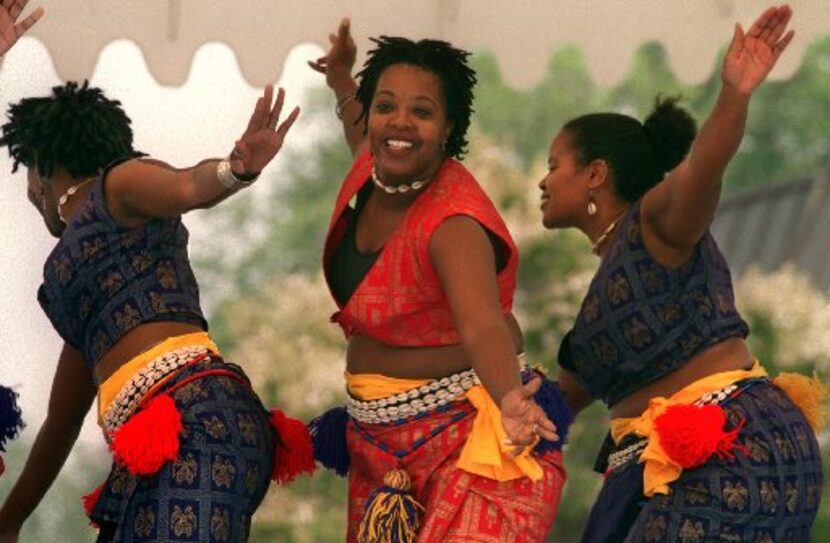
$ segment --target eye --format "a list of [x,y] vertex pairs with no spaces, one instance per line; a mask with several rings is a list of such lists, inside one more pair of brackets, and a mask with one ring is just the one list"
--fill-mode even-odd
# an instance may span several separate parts
[[421,118],[425,119],[431,117],[432,113],[431,109],[420,107],[418,107],[414,109],[414,114],[420,118]]
[[375,111],[379,113],[389,113],[394,109],[394,105],[392,103],[384,101],[375,103]]

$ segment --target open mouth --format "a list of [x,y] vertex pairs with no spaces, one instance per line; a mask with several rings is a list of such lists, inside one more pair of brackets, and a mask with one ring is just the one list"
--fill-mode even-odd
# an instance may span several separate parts
[[414,143],[410,141],[401,139],[392,138],[388,138],[384,140],[386,147],[392,149],[392,150],[405,151],[412,149],[414,147]]

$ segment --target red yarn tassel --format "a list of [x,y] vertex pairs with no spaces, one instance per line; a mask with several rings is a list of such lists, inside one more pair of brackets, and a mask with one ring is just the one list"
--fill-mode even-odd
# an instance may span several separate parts
[[156,473],[166,461],[175,461],[179,448],[179,434],[182,428],[181,417],[172,398],[165,393],[151,399],[144,409],[133,415],[130,419],[114,432],[110,448],[116,461],[124,465],[132,475],[150,475]]
[[315,463],[311,436],[305,424],[301,421],[286,416],[281,410],[273,409],[271,413],[270,422],[277,433],[278,439],[274,454],[274,464],[271,479],[281,484],[290,482],[302,473],[312,474],[316,467]]
[[735,458],[732,450],[743,450],[742,446],[734,442],[745,421],[741,421],[736,428],[725,432],[726,415],[721,406],[710,404],[705,406],[683,405],[672,405],[655,420],[655,429],[658,433],[661,445],[670,459],[685,469],[700,467],[714,454],[731,459]]
[[[103,483],[94,490],[88,494],[84,495],[81,499],[86,515],[90,517],[94,508],[97,503],[106,483]],[[98,529],[98,524],[91,520],[90,521],[90,525]]]

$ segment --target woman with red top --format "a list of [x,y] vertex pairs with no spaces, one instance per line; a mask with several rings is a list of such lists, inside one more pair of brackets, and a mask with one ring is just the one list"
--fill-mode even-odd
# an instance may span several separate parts
[[[564,479],[560,447],[569,412],[555,388],[519,364],[523,338],[511,311],[518,252],[499,214],[470,173],[457,160],[465,151],[476,74],[465,64],[468,54],[441,41],[380,37],[356,83],[351,74],[356,51],[344,19],[327,55],[309,64],[325,76],[337,99],[337,110],[355,160],[336,201],[324,252],[324,272],[340,311],[333,317],[347,336],[347,409],[331,411],[311,424],[318,460],[349,477],[348,541],[506,541],[543,541],[552,525]],[[400,510],[387,508],[398,499]]]
[[814,431],[818,406],[808,406],[808,399],[820,397],[814,381],[787,373],[771,380],[747,347],[748,326],[736,308],[729,268],[709,230],[720,196],[722,174],[742,139],[752,93],[763,82],[794,35],[786,30],[792,11],[784,6],[769,8],[745,34],[738,24],[722,67],[722,87],[712,112],[697,134],[694,120],[671,99],[658,100],[654,110],[643,122],[619,113],[592,113],[569,121],[551,142],[548,173],[540,183],[542,222],[548,228],[576,227],[589,236],[601,261],[571,331],[564,337],[559,354],[559,381],[576,411],[598,398],[608,405],[611,417],[611,433],[596,465],[606,479],[583,532],[583,542],[807,541],[821,492],[822,466]]

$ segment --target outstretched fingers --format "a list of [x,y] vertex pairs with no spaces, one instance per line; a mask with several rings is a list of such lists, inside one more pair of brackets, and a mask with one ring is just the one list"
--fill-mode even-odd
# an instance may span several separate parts
[[42,17],[44,13],[44,9],[42,7],[38,7],[24,19],[19,23],[15,27],[16,35],[19,37],[23,35],[30,28]]
[[[270,112],[267,127],[273,130],[276,128],[279,118],[284,103],[285,95],[285,91],[281,86],[278,90],[276,101],[273,108]],[[270,107],[270,100],[269,102],[268,102]]]
[[298,117],[300,113],[300,107],[296,106],[292,111],[283,123],[277,128],[276,133],[280,138],[284,138]]
[[772,49],[776,60],[787,47],[792,40],[795,34],[795,30],[790,30],[783,38],[774,45]]

